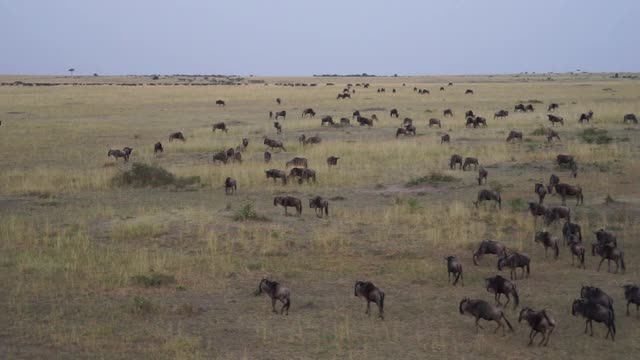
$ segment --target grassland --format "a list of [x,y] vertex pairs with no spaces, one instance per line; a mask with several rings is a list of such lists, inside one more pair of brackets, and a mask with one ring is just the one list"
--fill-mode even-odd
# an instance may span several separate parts
[[[275,358],[454,358],[458,359],[497,358],[636,358],[640,352],[640,319],[625,317],[621,284],[639,281],[640,189],[638,185],[640,143],[638,126],[621,124],[624,113],[640,113],[640,82],[596,74],[589,76],[520,77],[304,78],[263,78],[270,85],[214,86],[67,86],[45,87],[0,86],[0,284],[0,358],[270,359]],[[476,268],[471,261],[471,252],[482,239],[496,239],[533,256],[531,279],[517,281],[523,305],[548,309],[559,324],[548,348],[526,347],[529,330],[523,323],[504,338],[488,330],[475,334],[472,319],[459,315],[456,305],[463,296],[492,299],[483,287],[484,278],[496,274],[494,258],[488,257]],[[533,242],[533,233],[543,227],[526,212],[526,202],[534,200],[533,183],[546,181],[552,172],[585,190],[584,206],[567,201],[585,234],[604,226],[615,231],[626,255],[627,273],[618,275],[596,272],[597,258],[588,257],[586,271],[571,267],[569,251],[563,247],[559,261],[544,258],[544,250]],[[615,344],[604,340],[603,326],[595,325],[596,337],[583,336],[584,320],[570,316],[570,306],[582,283],[600,286],[615,298],[618,334]],[[117,187],[111,180],[137,162],[158,165],[181,177],[199,176],[199,184],[146,188]],[[477,157],[490,174],[488,186],[503,191],[502,211],[472,205],[478,188],[475,171],[448,170],[447,161],[453,153]],[[284,167],[284,162],[295,156],[305,156],[318,174],[317,184],[284,186],[266,179],[263,170]],[[269,300],[252,295],[260,279],[269,276],[292,288],[292,308],[288,318],[271,314]],[[364,302],[351,294],[356,279],[373,281],[387,291],[385,322],[364,316]],[[320,116],[347,117],[355,110],[381,118],[372,129],[358,127],[320,128]],[[557,128],[563,141],[549,144],[537,129],[547,126],[546,104],[557,101],[567,125]],[[241,164],[213,165],[212,152],[239,145],[242,138],[251,139]],[[465,288],[447,285],[444,255],[457,254],[465,266]],[[272,204],[272,197],[285,194],[305,199],[302,217],[287,217]],[[43,78],[3,77],[0,82],[23,80],[58,82],[149,82],[149,78]],[[331,199],[331,216],[319,220],[305,203],[312,194]],[[553,160],[558,153],[574,154],[580,166],[578,179],[569,179],[569,171],[557,168]],[[288,151],[275,153],[271,164],[263,164],[264,135],[283,140]],[[534,113],[513,114],[504,120],[493,120],[493,112],[536,99]],[[463,115],[468,108],[489,119],[487,129],[465,129]],[[419,136],[395,139],[395,130],[403,117],[413,118]],[[129,164],[106,157],[108,148],[132,147],[134,151]],[[269,111],[287,110],[283,134],[277,135],[267,115]],[[358,86],[351,100],[335,100],[346,83],[371,82],[369,90]],[[238,180],[238,196],[225,196],[222,183],[228,175]],[[296,139],[301,134],[322,136],[322,144],[301,147]],[[510,129],[524,131],[525,141],[511,144],[504,141]],[[591,109],[596,115],[591,125],[577,124],[578,115]],[[182,130],[187,142],[167,142],[168,133]],[[318,83],[317,87],[281,87],[276,82]],[[226,121],[229,133],[211,132],[211,123]],[[607,130],[608,143],[588,140],[601,133],[589,129]],[[425,126],[430,117],[443,119],[442,130]],[[331,155],[340,156],[339,165],[329,169],[324,160]],[[300,112],[312,106],[319,116],[301,119]],[[153,155],[153,143],[163,141],[165,153]],[[446,132],[453,138],[450,145],[440,145],[440,135]],[[400,121],[387,116],[391,107],[400,110]],[[432,95],[417,95],[412,88],[428,88]],[[453,108],[454,118],[442,118],[444,108]],[[518,313],[509,309],[507,316],[515,325]],[[216,107],[215,99],[226,100],[226,107]],[[553,195],[547,202],[558,205],[561,199]],[[559,236],[559,224],[548,227]],[[474,89],[475,95],[463,95],[466,88]],[[388,88],[385,94],[375,93],[378,87]],[[256,216],[245,216],[250,207]]]

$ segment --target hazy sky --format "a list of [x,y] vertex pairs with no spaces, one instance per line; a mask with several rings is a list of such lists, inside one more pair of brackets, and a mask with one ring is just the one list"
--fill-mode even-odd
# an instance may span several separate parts
[[640,71],[640,0],[545,0],[539,1],[503,0],[385,0],[312,0],[0,0],[0,74],[63,74],[72,66],[78,74],[172,74],[307,75],[320,73],[419,74],[462,74],[564,71]]

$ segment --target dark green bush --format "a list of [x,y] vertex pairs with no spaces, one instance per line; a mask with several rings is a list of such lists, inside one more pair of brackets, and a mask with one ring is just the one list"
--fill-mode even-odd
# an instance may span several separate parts
[[159,187],[171,185],[178,187],[183,187],[189,185],[195,184],[200,182],[200,177],[196,176],[188,177],[177,177],[173,174],[165,169],[157,165],[152,165],[140,163],[134,163],[130,169],[115,175],[112,179],[112,185],[117,186],[148,187]]
[[422,184],[433,184],[451,182],[456,182],[461,180],[455,177],[448,175],[435,172],[429,175],[425,176],[417,177],[412,177],[406,184],[408,187],[421,185]]

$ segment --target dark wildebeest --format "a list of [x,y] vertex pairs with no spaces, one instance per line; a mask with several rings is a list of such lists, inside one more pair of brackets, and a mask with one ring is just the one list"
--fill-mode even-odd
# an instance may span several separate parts
[[162,153],[163,151],[163,147],[161,143],[162,142],[157,142],[154,146],[154,154],[160,152]]
[[324,126],[325,122],[326,123],[330,125],[335,125],[335,124],[331,116],[323,116],[321,120],[321,126]]
[[610,246],[597,243],[592,245],[592,256],[599,255],[601,258],[597,271],[599,272],[602,264],[605,260],[608,260],[608,272],[610,272],[610,263],[612,260],[616,264],[616,268],[615,273],[618,273],[618,269],[622,269],[623,274],[626,270],[626,267],[624,261],[624,252],[617,248],[613,248]]
[[497,265],[498,270],[501,271],[504,266],[510,268],[510,278],[513,280],[517,280],[517,268],[522,268],[522,277],[525,277],[525,270],[526,268],[526,277],[528,278],[530,274],[530,258],[527,254],[514,252],[509,255],[506,255],[499,259]]
[[212,160],[215,164],[216,161],[219,161],[223,163],[223,164],[227,164],[229,158],[226,151],[221,151],[219,152],[214,154],[212,158]]
[[279,106],[281,103],[281,99],[280,98],[276,98],[276,101]]
[[582,113],[579,118],[578,122],[581,123],[589,123],[592,118],[594,114],[591,110],[587,113]]
[[283,120],[286,120],[286,111],[284,110],[282,111],[276,112],[275,115],[275,120],[278,120],[280,116],[281,118],[282,116]]
[[555,103],[551,103],[548,107],[548,111],[553,111],[559,108],[559,104]]
[[482,126],[483,127],[487,127],[487,122],[486,118],[478,116],[479,117],[475,117],[475,125],[474,127]]
[[176,132],[169,134],[169,140],[170,142],[175,139],[178,140],[186,141],[184,135],[181,133],[183,132]]
[[465,125],[468,129],[468,127],[472,127],[476,128],[477,127],[477,123],[475,118],[473,117],[467,117],[466,120]]
[[454,276],[453,286],[455,286],[460,279],[463,287],[464,287],[463,270],[462,265],[456,256],[449,256],[444,258],[447,262],[448,282],[451,282],[451,274],[455,275]]
[[553,189],[554,189],[556,185],[560,183],[560,180],[558,176],[554,174],[551,174],[550,176],[549,183],[547,187],[548,192],[549,194],[553,194]]
[[358,118],[357,116],[357,122],[358,122],[360,126],[366,126],[364,125],[371,127],[373,126],[373,120],[368,118],[359,116]]
[[472,165],[474,165],[474,170],[477,169],[477,168],[479,164],[478,159],[473,157],[466,157],[464,161],[464,163],[462,167],[463,171],[465,171]]
[[555,221],[561,219],[565,219],[570,222],[570,208],[563,206],[555,206],[550,208],[547,208],[544,216],[546,225],[549,225]]
[[574,157],[570,155],[563,154],[559,154],[556,158],[557,158],[557,163],[559,166],[563,166],[570,165],[575,162]]
[[224,183],[225,193],[226,194],[236,194],[237,190],[237,181],[234,179],[230,177],[227,177]]
[[379,121],[379,120],[376,114],[372,114],[371,119],[375,121]]
[[631,114],[628,114],[624,115],[623,119],[623,123],[632,122],[636,124],[638,124],[638,120],[635,114],[629,113]]
[[390,117],[394,117],[398,118],[399,117],[399,113],[397,109],[393,108],[395,109],[390,110]]
[[113,156],[116,161],[120,157],[124,159],[124,162],[127,162],[127,158],[128,159],[124,152],[121,150],[117,149],[113,150],[112,149],[108,150],[108,157]]
[[441,127],[441,122],[440,120],[435,118],[431,118],[430,120],[429,118],[429,122],[428,126],[431,127],[437,125],[440,129]]
[[265,293],[271,298],[272,302],[272,309],[273,313],[278,313],[275,306],[278,299],[283,305],[280,311],[280,314],[283,314],[286,308],[286,314],[287,316],[291,304],[290,295],[290,290],[286,287],[282,285],[275,281],[271,281],[266,279],[262,279],[260,283],[257,291],[255,296]]
[[521,103],[514,106],[514,112],[526,112],[526,108],[525,108],[524,104]]
[[546,188],[543,184],[539,183],[536,183],[534,188],[534,192],[538,195],[539,199],[539,204],[542,204],[547,193],[547,189]]
[[264,140],[264,144],[271,148],[271,149],[280,148],[284,151],[286,151],[281,141],[273,140],[274,139],[265,138]]
[[331,166],[336,166],[339,159],[340,159],[339,157],[331,156],[329,157],[328,157],[326,161],[327,161],[327,165],[330,167]]
[[305,158],[299,157],[295,157],[289,161],[285,163],[285,168],[294,167],[302,167],[307,168],[308,166],[308,160]]
[[558,116],[550,114],[548,114],[548,122],[549,120],[552,124],[552,126],[555,126],[556,123],[561,123],[561,125],[564,125],[564,121],[563,117]]
[[528,104],[525,108],[526,111],[529,112],[534,112],[535,109],[534,108],[532,104]]
[[445,142],[449,143],[450,141],[450,136],[449,134],[445,134],[441,136],[441,144]]
[[274,182],[274,184],[279,177],[282,181],[282,184],[285,185],[287,184],[287,176],[285,172],[281,170],[275,169],[265,170],[266,177],[267,179],[269,178],[273,178]]
[[487,182],[488,172],[485,168],[481,166],[478,171],[478,176],[477,180],[479,185],[483,184],[482,183],[483,178],[486,185]]
[[[515,284],[500,275],[495,275],[497,276],[486,278],[485,281],[485,285],[487,292],[495,294],[495,300],[498,305],[506,307],[510,301],[510,296],[513,295],[514,299],[514,310],[519,304],[519,296]],[[507,300],[504,306],[500,301],[500,297],[503,293],[506,296]]]
[[563,225],[562,234],[563,232],[563,243],[567,244],[572,236],[579,242],[582,242],[583,237],[582,239],[581,229],[580,225],[576,223],[572,223],[568,221]]
[[474,91],[472,89],[468,89],[465,91],[465,95],[468,94],[474,94]]
[[411,125],[408,125],[403,128],[398,128],[396,132],[396,138],[401,134],[406,136],[411,135],[416,136],[416,130],[415,126]]
[[306,138],[306,136],[302,142],[303,145],[312,144],[316,144],[321,143],[322,139],[318,136],[313,136]]
[[625,300],[627,300],[626,313],[627,316],[630,316],[629,309],[629,305],[632,303],[636,305],[636,309],[637,317],[640,318],[640,287],[633,285],[629,284],[627,285],[623,285]]
[[538,311],[526,307],[521,310],[519,317],[519,322],[522,322],[523,319],[527,321],[531,329],[529,336],[530,341],[528,345],[532,345],[535,337],[539,333],[541,333],[543,337],[538,345],[547,346],[551,335],[556,326],[556,322],[548,315],[545,309]]
[[360,116],[360,114],[359,110],[355,110],[352,114],[352,119],[356,118]]
[[528,207],[530,212],[534,217],[535,220],[537,220],[537,217],[546,215],[547,208],[543,205],[535,202],[528,202]]
[[499,256],[506,255],[506,247],[502,244],[496,241],[490,240],[483,240],[480,245],[477,251],[473,253],[473,257],[472,257],[474,265],[478,265],[477,260],[481,259],[484,254],[494,254]]
[[122,150],[123,155],[124,153],[124,158],[125,162],[128,162],[130,156],[133,150],[132,148],[128,147],[124,147]]
[[273,111],[269,111],[269,119],[273,119]]
[[523,141],[523,133],[518,131],[512,130],[511,130],[506,140],[507,142],[518,139],[521,141]]
[[242,143],[243,148],[246,149],[249,143],[249,139],[245,138],[243,138]]
[[473,202],[476,207],[476,208],[480,205],[479,204],[485,201],[495,201],[495,204],[497,204],[498,208],[501,209],[501,197],[500,193],[494,190],[483,189],[478,192],[477,197],[477,201]]
[[305,134],[301,134],[298,138],[299,143],[303,146],[306,140],[306,136]]
[[343,125],[350,125],[350,119],[343,117],[340,120],[340,124]]
[[474,117],[476,116],[472,110],[469,110],[465,112],[465,117]]
[[464,297],[459,304],[459,310],[462,315],[468,314],[475,318],[476,332],[478,328],[483,329],[478,323],[481,318],[488,321],[495,321],[498,325],[494,332],[497,332],[501,327],[503,330],[503,336],[506,334],[502,320],[504,320],[511,331],[514,331],[512,326],[506,317],[503,310],[496,306],[490,304],[483,300],[474,300]]
[[217,100],[216,103],[216,105],[221,106],[225,107],[224,106],[226,105],[224,101],[222,100]]
[[370,303],[374,303],[378,306],[379,312],[379,317],[384,321],[384,303],[385,295],[384,291],[376,286],[372,282],[364,281],[356,281],[354,288],[354,295],[357,297],[364,297],[367,302],[367,309],[365,313],[370,316]]
[[599,231],[593,232],[596,237],[597,242],[600,244],[609,246],[613,248],[617,247],[617,239],[616,235],[612,232],[607,230],[601,229],[597,230]]
[[235,150],[236,149],[230,148],[226,150],[227,157],[231,159],[234,157],[236,152]]
[[281,134],[282,130],[282,127],[280,123],[276,121],[275,123],[274,121],[274,126],[277,131],[277,134]]
[[559,246],[560,240],[558,237],[553,235],[547,231],[537,231],[534,237],[534,241],[537,243],[542,243],[544,247],[545,251],[545,257],[547,256],[547,252],[550,247],[554,252],[554,258],[557,259],[559,255]]
[[440,87],[440,91],[444,91],[446,89],[444,87]]
[[324,199],[320,196],[317,196],[310,199],[309,200],[309,206],[311,209],[315,209],[316,216],[321,217],[330,215],[329,214],[329,206],[328,201]]
[[449,164],[451,170],[455,169],[456,164],[460,164],[459,168],[462,169],[463,158],[459,155],[455,154],[451,156]]
[[402,126],[413,125],[413,119],[406,117],[403,121]]
[[566,197],[570,196],[573,197],[575,196],[577,201],[576,205],[583,204],[583,194],[581,186],[574,186],[564,183],[560,183],[555,186],[556,193],[561,195],[562,199],[562,204],[565,205],[566,203]]
[[548,142],[550,142],[554,139],[552,138],[557,138],[558,140],[562,140],[561,139],[558,133],[554,130],[550,128],[546,128],[545,132],[547,139]]
[[577,257],[579,261],[578,268],[583,267],[581,268],[586,269],[585,262],[585,258],[586,250],[581,241],[575,235],[571,235],[568,242],[571,254],[572,254],[572,265],[576,264],[575,263],[575,258]]
[[275,197],[273,202],[274,206],[278,206],[279,205],[284,207],[285,211],[285,215],[288,215],[287,207],[293,207],[295,208],[298,215],[301,215],[302,211],[302,203],[300,199],[293,197],[288,196],[284,197],[283,197],[277,196],[279,197]]
[[290,178],[298,178],[300,184],[301,184],[305,181],[309,182],[310,179],[316,182],[316,174],[314,170],[306,168],[296,168],[298,167],[291,169],[289,175]]
[[453,116],[453,111],[450,109],[446,109],[443,111],[444,117],[450,116]]
[[612,341],[615,341],[615,335],[616,331],[615,324],[615,320],[613,311],[601,305],[585,299],[575,299],[572,305],[572,316],[580,315],[586,319],[585,330],[585,335],[590,325],[591,329],[591,336],[593,336],[593,326],[592,322],[594,321],[602,323],[607,326],[608,330],[605,339],[606,339],[611,335]]
[[269,163],[271,161],[271,157],[272,157],[270,152],[266,151],[264,153],[264,159],[265,163]]
[[221,122],[213,124],[212,129],[213,132],[217,131],[215,130],[220,130],[226,132],[228,132],[228,130],[225,123],[224,122]]
[[494,114],[494,119],[499,118],[503,118],[508,117],[509,113],[508,111],[504,110],[500,110],[495,113]]
[[314,112],[312,108],[306,108],[302,113],[302,117],[306,116],[304,115],[309,115],[310,117],[314,117],[316,113]]
[[589,301],[603,306],[609,309],[613,312],[614,311],[613,304],[613,299],[601,289],[597,287],[582,285],[580,293],[581,298]]

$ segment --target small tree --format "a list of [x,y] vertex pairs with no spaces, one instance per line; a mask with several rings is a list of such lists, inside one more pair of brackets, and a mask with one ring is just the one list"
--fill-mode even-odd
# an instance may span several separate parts
[[75,71],[75,70],[74,68],[70,68],[69,70],[68,68],[68,72],[70,73],[71,77]]

